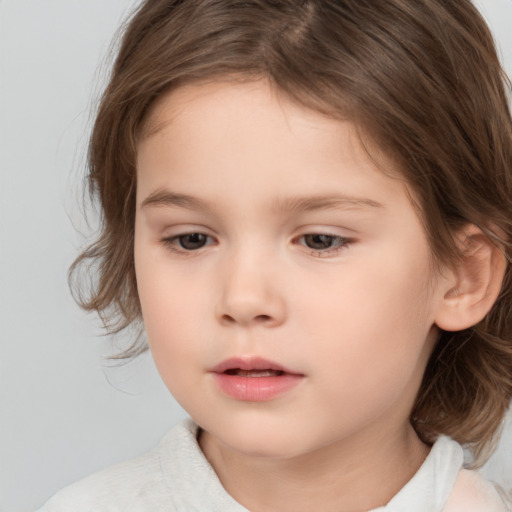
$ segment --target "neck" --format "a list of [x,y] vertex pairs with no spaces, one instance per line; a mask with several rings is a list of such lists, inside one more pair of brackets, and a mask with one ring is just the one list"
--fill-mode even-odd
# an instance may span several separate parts
[[321,448],[313,452],[290,458],[266,458],[252,456],[235,451],[219,443],[206,431],[200,437],[201,448],[212,465],[225,489],[234,499],[253,512],[298,512],[316,510],[327,512],[363,512],[385,505],[407,483],[422,464],[429,450],[419,439],[408,422],[401,430],[390,437],[388,431],[370,432],[360,432],[348,439]]

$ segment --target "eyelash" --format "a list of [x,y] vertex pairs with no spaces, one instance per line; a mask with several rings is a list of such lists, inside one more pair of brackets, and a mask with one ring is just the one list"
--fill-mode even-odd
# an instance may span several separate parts
[[[352,242],[352,240],[336,235],[328,233],[307,233],[294,239],[294,241],[305,239],[308,237],[326,237],[330,239],[332,243],[338,243],[333,247],[328,247],[324,249],[316,249],[303,244],[306,248],[310,250],[310,254],[317,257],[322,257],[335,256],[340,252],[348,247]],[[161,241],[165,248],[174,253],[185,256],[189,256],[207,246],[212,244],[207,243],[195,249],[187,249],[181,246],[180,239],[196,235],[212,239],[210,236],[200,232],[191,232],[165,238],[164,237]]]

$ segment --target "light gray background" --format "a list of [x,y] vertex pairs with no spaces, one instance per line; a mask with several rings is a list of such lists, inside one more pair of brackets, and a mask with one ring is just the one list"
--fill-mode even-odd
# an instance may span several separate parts
[[[59,488],[93,471],[138,454],[153,446],[170,426],[185,415],[160,382],[150,357],[146,356],[123,368],[109,368],[103,357],[113,346],[102,336],[99,321],[81,312],[71,299],[66,282],[66,271],[84,240],[77,232],[88,232],[80,214],[81,184],[91,102],[103,76],[99,64],[106,54],[112,37],[120,21],[134,4],[133,0],[0,0],[0,400],[0,512],[27,512],[34,509]],[[479,0],[480,5],[497,36],[508,72],[512,75],[512,0]],[[499,451],[486,468],[488,475],[512,486],[512,427],[509,423]]]

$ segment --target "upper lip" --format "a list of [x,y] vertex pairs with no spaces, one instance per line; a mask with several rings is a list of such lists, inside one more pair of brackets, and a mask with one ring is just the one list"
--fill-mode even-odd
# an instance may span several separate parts
[[233,357],[225,360],[213,367],[211,371],[215,373],[222,373],[230,369],[253,370],[273,370],[291,374],[302,375],[301,373],[288,368],[282,365],[267,359],[255,356],[250,356],[248,357]]

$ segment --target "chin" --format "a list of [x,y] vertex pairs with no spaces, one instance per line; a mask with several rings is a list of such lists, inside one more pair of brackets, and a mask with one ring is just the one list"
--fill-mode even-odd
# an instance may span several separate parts
[[302,432],[295,432],[283,423],[272,421],[266,421],[262,418],[236,422],[233,418],[227,423],[203,422],[203,429],[209,433],[213,441],[222,445],[231,450],[249,457],[283,459],[290,458],[300,455],[309,449],[307,439],[303,438],[304,429]]
[[285,445],[278,439],[273,439],[269,436],[260,436],[259,439],[246,439],[244,438],[238,439],[229,438],[228,442],[224,442],[230,449],[243,454],[248,457],[272,459],[286,459],[299,455],[296,444],[294,447]]

